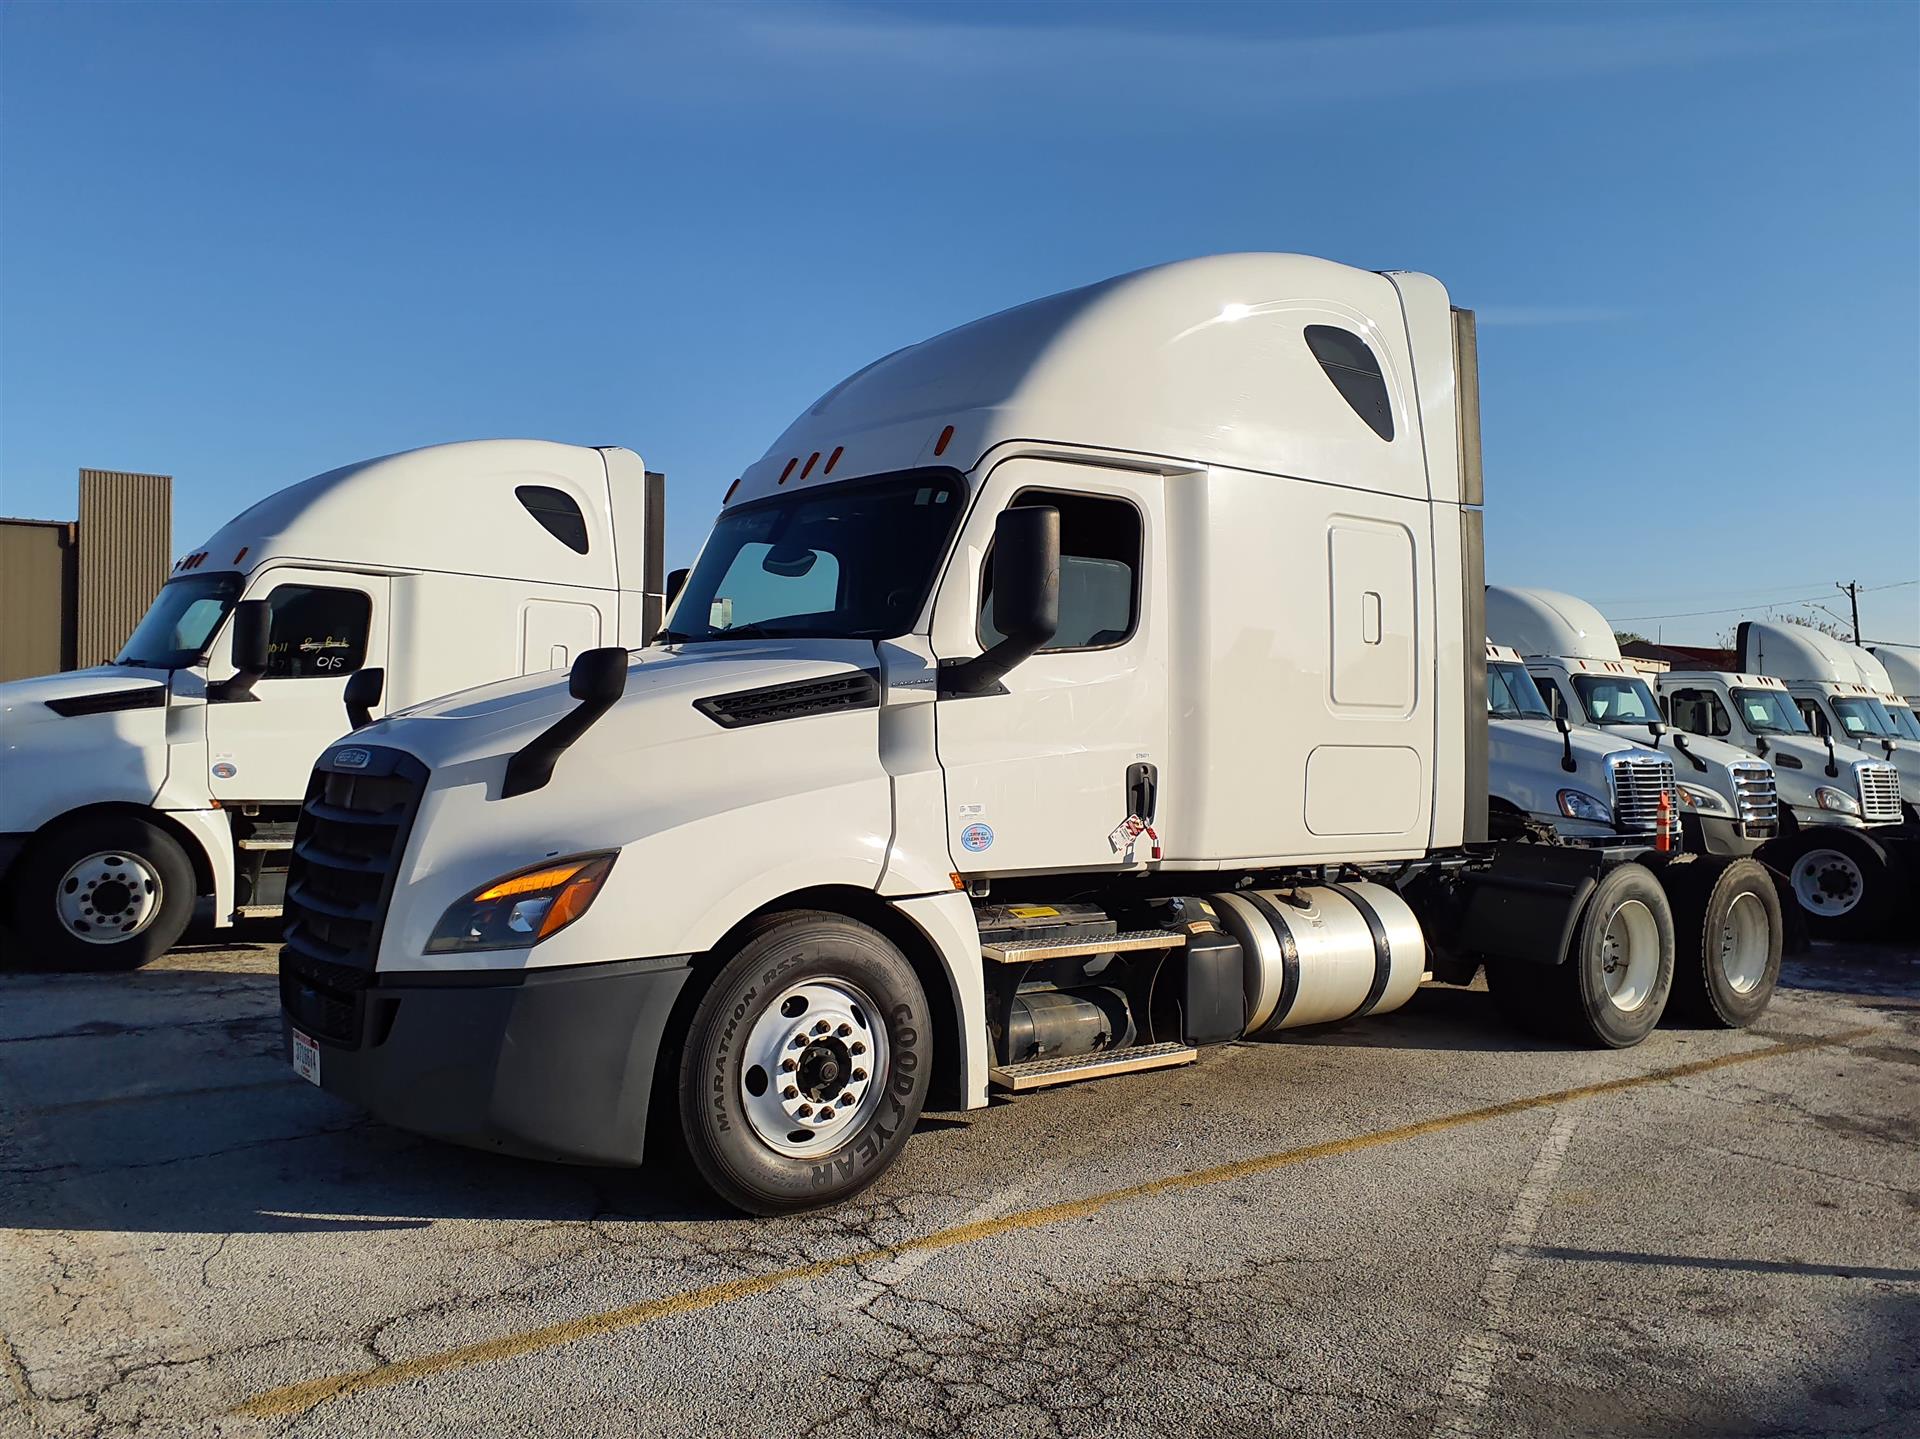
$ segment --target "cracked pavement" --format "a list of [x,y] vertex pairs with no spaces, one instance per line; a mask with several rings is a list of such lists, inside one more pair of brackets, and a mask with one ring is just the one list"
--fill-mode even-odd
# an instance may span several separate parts
[[[1571,1050],[1502,1029],[1484,993],[1426,989],[1408,1009],[1340,1029],[1208,1050],[1197,1066],[1041,1093],[970,1115],[933,1115],[881,1184],[841,1210],[762,1222],[722,1212],[681,1175],[561,1168],[457,1150],[387,1129],[294,1078],[282,1057],[271,946],[187,949],[134,976],[0,975],[0,1435],[736,1435],[816,1430],[846,1434],[1065,1436],[1448,1433],[1858,1435],[1920,1432],[1920,949],[1823,946],[1788,964],[1786,986],[1753,1034],[1667,1029],[1625,1054]],[[1765,1047],[1857,1030],[1849,1039],[1095,1206],[1074,1204],[1127,1186]],[[1510,1215],[1558,1114],[1577,1117],[1525,1246],[1501,1248]],[[386,1369],[400,1380],[342,1390],[260,1418],[237,1407],[283,1386]],[[1468,1343],[1493,1354],[1490,1379],[1467,1413],[1443,1412],[1447,1376]],[[1483,1286],[1498,1251],[1516,1275],[1502,1314],[1484,1313]],[[950,1245],[898,1248],[954,1226],[974,1226]]]

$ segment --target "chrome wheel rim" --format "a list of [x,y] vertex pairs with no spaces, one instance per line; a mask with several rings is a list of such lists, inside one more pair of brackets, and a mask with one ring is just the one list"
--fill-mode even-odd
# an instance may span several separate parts
[[1816,848],[1806,852],[1797,859],[1790,873],[1790,881],[1798,902],[1810,913],[1829,918],[1842,916],[1856,908],[1865,892],[1865,877],[1860,867],[1850,855],[1838,849]]
[[67,933],[83,942],[99,945],[119,943],[144,931],[158,915],[164,896],[162,878],[146,860],[125,850],[93,852],[69,868],[56,889],[56,914]]
[[755,1020],[743,1048],[739,1080],[741,1103],[753,1131],[769,1148],[790,1158],[811,1158],[836,1150],[877,1111],[883,1094],[889,1047],[887,1031],[873,1002],[854,985],[836,978],[813,978],[779,992]]
[[1757,895],[1743,891],[1735,896],[1724,921],[1720,942],[1719,961],[1722,973],[1729,987],[1739,994],[1750,994],[1760,985],[1767,967],[1769,945],[1768,920],[1765,908]]
[[1628,900],[1620,905],[1611,916],[1602,940],[1602,967],[1606,990],[1614,1007],[1623,1012],[1633,1012],[1646,1003],[1653,992],[1659,969],[1659,932],[1651,910],[1642,901]]

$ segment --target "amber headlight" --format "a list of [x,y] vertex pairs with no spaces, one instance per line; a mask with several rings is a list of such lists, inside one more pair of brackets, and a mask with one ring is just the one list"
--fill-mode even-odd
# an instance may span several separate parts
[[611,869],[616,855],[611,853],[581,855],[547,862],[498,878],[450,906],[440,920],[426,948],[429,953],[525,948],[550,937],[585,913]]

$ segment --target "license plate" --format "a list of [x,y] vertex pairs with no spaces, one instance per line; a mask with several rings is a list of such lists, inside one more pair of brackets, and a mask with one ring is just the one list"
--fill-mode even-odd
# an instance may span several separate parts
[[314,1039],[294,1028],[291,1033],[292,1065],[298,1075],[312,1084],[320,1085],[320,1053]]

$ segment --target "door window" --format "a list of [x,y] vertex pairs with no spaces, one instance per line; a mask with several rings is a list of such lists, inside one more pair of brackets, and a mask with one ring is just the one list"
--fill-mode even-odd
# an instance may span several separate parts
[[1710,737],[1725,737],[1731,735],[1731,719],[1717,693],[1711,690],[1687,688],[1674,691],[1671,698],[1672,723],[1676,728],[1692,733]]
[[[1012,506],[1051,506],[1060,512],[1061,546],[1059,625],[1053,640],[1041,652],[1108,648],[1123,644],[1132,636],[1137,620],[1142,529],[1139,511],[1127,501],[1066,492],[1030,490],[1015,496]],[[992,573],[990,559],[983,584],[978,634],[984,648],[1005,638],[992,626]]]
[[1824,735],[1827,731],[1825,718],[1816,701],[1804,698],[1796,700],[1796,704],[1809,729],[1816,735]]
[[271,612],[268,678],[330,677],[348,674],[360,668],[365,659],[372,611],[371,597],[361,590],[303,585],[280,585],[267,596]]

